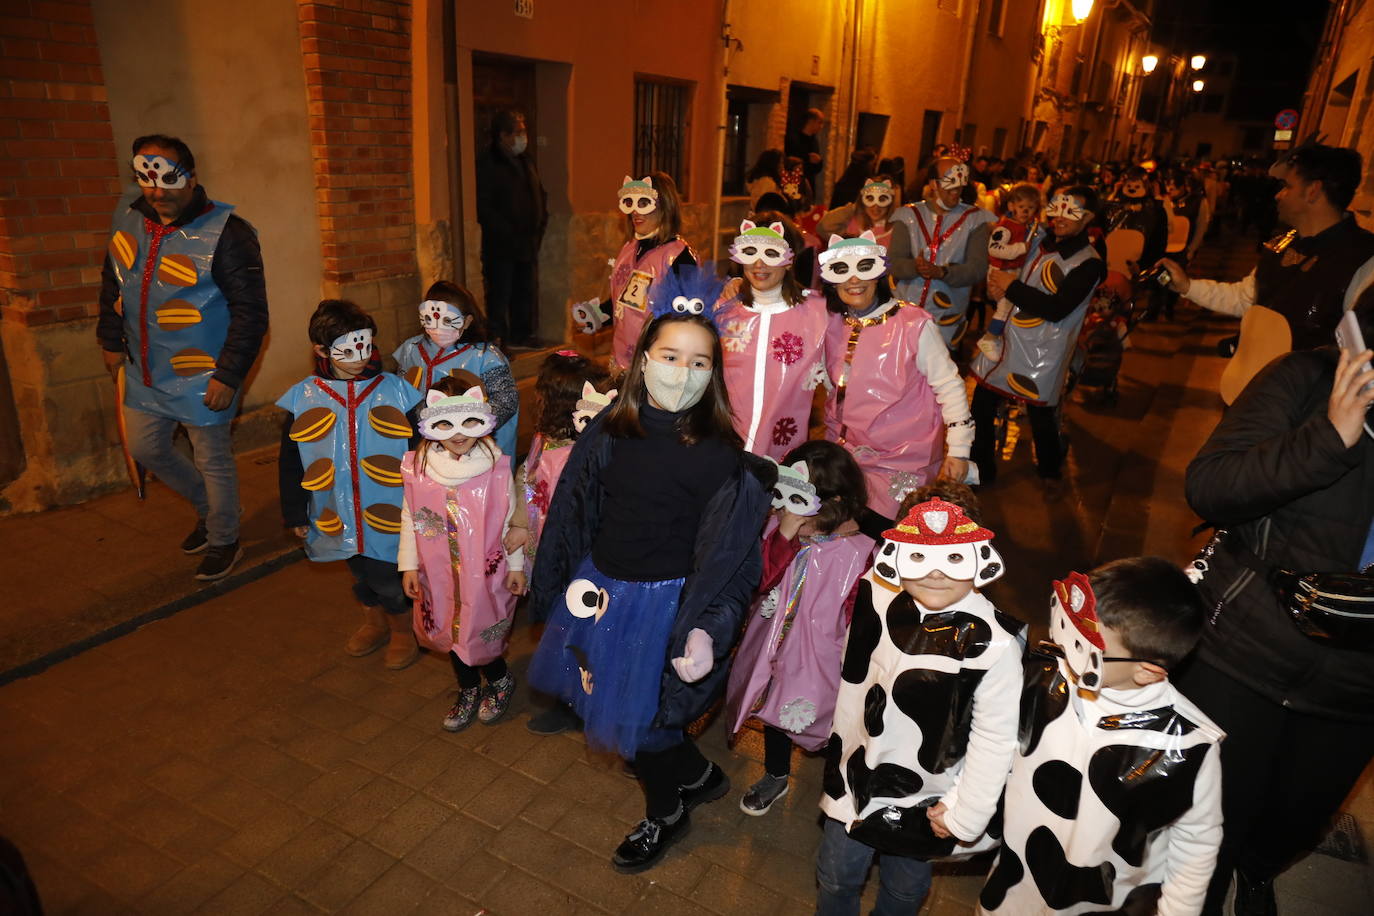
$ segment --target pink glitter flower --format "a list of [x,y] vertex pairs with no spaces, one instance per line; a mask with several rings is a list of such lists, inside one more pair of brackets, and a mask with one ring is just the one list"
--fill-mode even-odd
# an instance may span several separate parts
[[791,365],[801,359],[803,354],[804,342],[801,337],[791,332],[784,332],[772,341],[772,357],[785,365]]
[[498,548],[492,551],[486,558],[486,574],[488,577],[494,575],[497,571],[503,555],[501,550]]
[[792,417],[784,416],[775,423],[772,432],[772,443],[776,446],[785,447],[794,439],[798,432],[798,424]]
[[549,506],[549,495],[547,481],[539,480],[534,484],[531,499],[532,506],[540,513],[547,513]]

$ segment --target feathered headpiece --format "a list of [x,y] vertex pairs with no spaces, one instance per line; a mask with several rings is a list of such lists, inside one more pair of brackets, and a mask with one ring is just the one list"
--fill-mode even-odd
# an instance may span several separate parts
[[724,281],[716,275],[714,265],[708,264],[703,266],[685,265],[671,269],[653,283],[649,291],[649,303],[651,312],[654,317],[670,314],[688,314],[701,315],[714,322],[715,307],[724,287]]

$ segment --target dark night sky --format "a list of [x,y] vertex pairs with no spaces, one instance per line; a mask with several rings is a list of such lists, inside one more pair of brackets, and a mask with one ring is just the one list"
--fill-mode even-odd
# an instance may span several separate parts
[[1155,0],[1153,40],[1176,54],[1233,52],[1239,61],[1227,114],[1233,120],[1270,120],[1282,108],[1300,108],[1329,5],[1325,0]]

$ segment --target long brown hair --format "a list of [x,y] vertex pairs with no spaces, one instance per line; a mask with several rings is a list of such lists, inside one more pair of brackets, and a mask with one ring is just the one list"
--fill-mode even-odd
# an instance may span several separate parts
[[[657,208],[661,213],[660,224],[653,237],[656,244],[661,244],[671,240],[681,234],[681,198],[674,180],[667,173],[659,171],[651,171],[647,177],[650,178],[653,187],[658,193]],[[624,218],[627,242],[635,239],[634,227],[631,216],[627,214]]]
[[589,382],[603,394],[609,375],[607,370],[581,354],[561,350],[547,356],[540,368],[535,387],[536,393],[535,430],[547,437],[560,440],[575,439],[578,434],[572,416],[582,395],[584,382]]
[[821,500],[821,508],[813,520],[816,530],[823,535],[832,533],[847,521],[856,520],[867,504],[866,480],[861,469],[848,450],[838,444],[823,440],[811,440],[801,444],[786,454],[780,463],[787,466],[803,460],[806,464],[810,483],[814,485]]
[[619,384],[620,394],[606,411],[605,429],[609,435],[622,438],[643,438],[645,434],[640,418],[640,411],[647,398],[647,390],[644,382],[643,363],[662,329],[671,323],[690,323],[707,330],[712,340],[712,358],[711,379],[701,399],[677,420],[678,440],[685,445],[693,445],[706,438],[717,438],[739,449],[743,449],[743,444],[733,425],[733,415],[723,374],[723,354],[718,332],[713,324],[704,316],[681,313],[668,313],[654,318],[645,325],[638,340],[628,368]]
[[[796,259],[801,257],[805,249],[804,239],[792,221],[784,214],[774,211],[760,211],[753,214],[752,220],[756,225],[765,226],[777,221],[783,225],[783,235],[794,255],[794,262],[787,267],[782,280],[782,298],[790,305],[796,305],[803,301],[805,291],[795,274]],[[753,288],[746,280],[741,286],[738,299],[746,306],[753,304]],[[743,266],[737,265],[739,275],[743,276]]]
[[893,189],[893,198],[886,217],[889,224],[900,205],[900,188],[890,174],[880,173],[865,179],[855,196],[854,202],[854,211],[864,229],[871,229],[874,225],[868,214],[862,199],[864,187],[872,183],[886,181]]

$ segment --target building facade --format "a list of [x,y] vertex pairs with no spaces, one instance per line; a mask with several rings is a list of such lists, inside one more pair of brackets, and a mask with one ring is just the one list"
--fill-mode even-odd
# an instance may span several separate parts
[[1295,137],[1303,137],[1315,131],[1325,136],[1326,143],[1354,148],[1364,157],[1364,180],[1350,207],[1366,228],[1374,229],[1374,125],[1371,121],[1371,103],[1374,99],[1374,4],[1341,0],[1331,4],[1316,67],[1309,83]]

